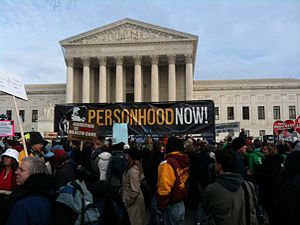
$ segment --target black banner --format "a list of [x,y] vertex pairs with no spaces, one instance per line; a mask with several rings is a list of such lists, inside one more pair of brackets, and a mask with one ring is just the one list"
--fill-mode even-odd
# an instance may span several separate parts
[[206,101],[191,101],[173,102],[151,103],[111,103],[103,104],[97,103],[79,104],[73,104],[55,105],[55,125],[54,130],[58,132],[60,136],[68,135],[67,134],[69,127],[69,122],[72,121],[96,124],[98,127],[98,134],[101,136],[108,136],[112,135],[112,129],[113,123],[128,123],[128,135],[155,135],[159,136],[168,135],[179,135],[196,134],[211,139],[215,137],[214,106],[213,101],[208,100]]

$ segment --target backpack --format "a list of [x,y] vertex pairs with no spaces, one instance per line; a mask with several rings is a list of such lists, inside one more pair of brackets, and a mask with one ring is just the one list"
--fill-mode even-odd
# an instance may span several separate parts
[[98,208],[93,204],[93,197],[90,191],[86,187],[84,181],[80,182],[77,179],[76,181],[72,181],[67,184],[59,189],[59,193],[54,205],[52,224],[59,225],[94,225],[98,224],[98,222],[100,215]]
[[113,174],[119,178],[121,181],[122,179],[123,173],[126,167],[126,162],[124,154],[121,152],[116,152],[114,155],[114,152],[111,158],[112,161],[110,162],[112,163],[111,166],[112,174]]

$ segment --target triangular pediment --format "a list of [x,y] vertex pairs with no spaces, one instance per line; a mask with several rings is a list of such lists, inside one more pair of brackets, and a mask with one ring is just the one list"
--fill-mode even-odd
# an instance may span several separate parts
[[90,44],[100,44],[119,43],[142,42],[157,42],[178,41],[197,40],[197,36],[165,28],[142,22],[129,19],[126,19],[119,21],[97,29],[66,39],[60,42],[62,46],[67,45]]

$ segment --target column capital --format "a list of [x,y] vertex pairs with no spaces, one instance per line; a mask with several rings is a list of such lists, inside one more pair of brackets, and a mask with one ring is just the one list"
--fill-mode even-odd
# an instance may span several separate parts
[[185,63],[193,63],[193,55],[191,54],[185,54]]
[[73,67],[74,65],[74,58],[70,57],[69,57],[65,59],[66,61],[67,66],[69,67]]
[[81,59],[83,66],[89,66],[90,64],[90,58],[88,57],[85,57],[81,58]]
[[176,60],[176,55],[167,55],[168,59],[168,63],[171,64],[175,64]]
[[150,55],[151,60],[151,64],[158,64],[159,59],[159,55]]
[[107,57],[103,56],[101,57],[97,57],[98,61],[100,66],[106,66],[107,61]]
[[133,57],[134,59],[134,61],[135,65],[141,65],[142,57],[142,56],[137,55]]
[[118,56],[114,57],[115,59],[116,65],[123,65],[123,56]]

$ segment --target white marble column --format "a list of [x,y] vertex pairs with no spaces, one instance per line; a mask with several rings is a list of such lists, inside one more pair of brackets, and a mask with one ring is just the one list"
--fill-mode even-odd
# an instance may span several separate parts
[[119,57],[115,57],[116,65],[116,102],[123,102],[123,57],[121,56],[117,56]]
[[99,95],[98,99],[99,103],[106,103],[107,101],[107,92],[106,88],[107,80],[106,61],[107,60],[106,57],[100,57],[98,58],[99,64]]
[[74,102],[73,95],[74,97],[73,91],[74,93],[74,58],[66,58],[67,70],[67,77],[66,94],[66,103],[72,103]]
[[176,60],[176,55],[168,55],[169,70],[168,73],[168,100],[171,101],[176,101],[176,70],[175,66]]
[[186,69],[186,75],[185,80],[186,84],[185,89],[186,87],[186,100],[193,100],[193,59],[192,55],[188,54],[190,55],[185,55]]
[[135,66],[134,73],[134,102],[141,102],[142,100],[142,77],[141,64],[142,56],[135,56],[134,59]]
[[84,58],[82,58],[83,70],[82,90],[82,103],[89,103],[90,101],[90,58],[86,57]]
[[157,55],[152,55],[151,58],[151,102],[158,102],[159,100],[159,77],[158,66],[159,56]]

